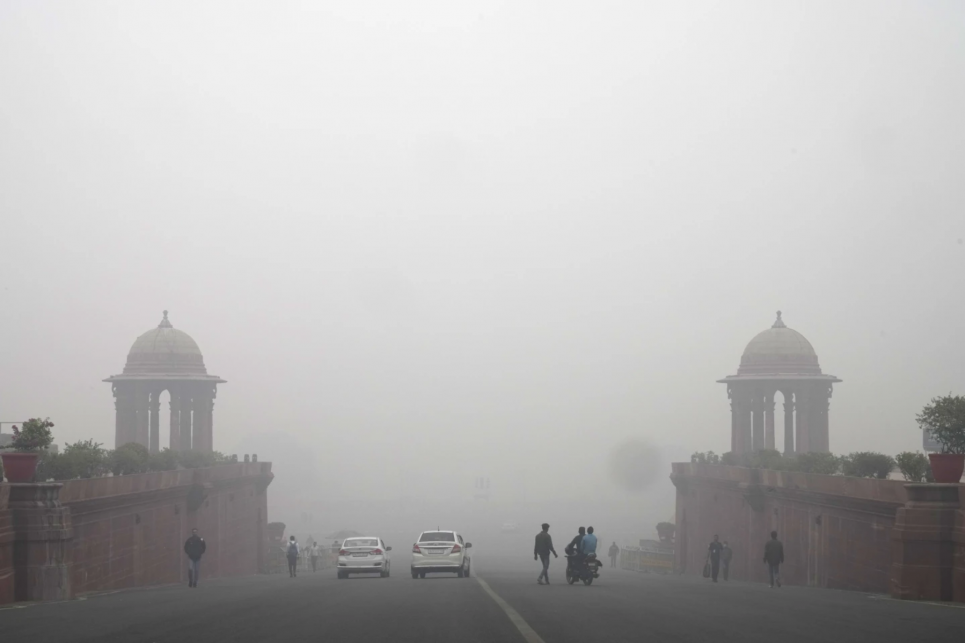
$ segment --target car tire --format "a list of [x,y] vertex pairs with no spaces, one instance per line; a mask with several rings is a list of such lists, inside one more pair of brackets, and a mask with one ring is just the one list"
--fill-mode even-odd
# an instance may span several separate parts
[[426,572],[420,572],[419,575],[420,579],[425,579],[426,575]]
[[471,574],[471,563],[470,563],[466,565],[464,577],[469,578]]
[[465,569],[464,567],[460,567],[458,571],[456,573],[458,578],[463,578],[466,576]]
[[411,570],[411,575],[413,579],[417,579],[419,578],[419,574],[415,570]]
[[345,579],[347,578],[347,574],[341,571],[338,571],[337,574],[337,578],[341,580],[341,579]]
[[388,570],[386,569],[384,569],[380,571],[380,577],[383,578],[387,578],[389,575]]

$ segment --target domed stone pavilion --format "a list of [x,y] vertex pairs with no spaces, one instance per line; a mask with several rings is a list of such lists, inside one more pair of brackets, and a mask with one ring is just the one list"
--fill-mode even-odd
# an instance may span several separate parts
[[226,381],[214,375],[208,375],[197,343],[186,333],[174,328],[168,319],[168,311],[163,311],[163,318],[158,327],[139,336],[131,348],[122,374],[111,376],[103,381],[112,383],[116,412],[115,448],[130,442],[142,444],[152,452],[160,451],[159,424],[160,396],[166,390],[170,396],[170,441],[168,446],[173,450],[183,451],[190,450],[209,452],[213,451],[213,408],[217,385]]
[[732,437],[731,450],[736,453],[753,452],[763,449],[775,449],[775,394],[780,391],[784,398],[784,453],[829,451],[829,406],[833,384],[843,381],[832,375],[823,374],[813,347],[803,335],[785,325],[780,310],[772,327],[756,335],[745,348],[737,373],[718,381],[726,384],[732,412]]

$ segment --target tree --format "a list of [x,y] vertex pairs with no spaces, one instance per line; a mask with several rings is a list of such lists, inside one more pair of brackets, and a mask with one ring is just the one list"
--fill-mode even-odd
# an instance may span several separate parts
[[789,470],[818,474],[831,475],[838,473],[841,465],[839,458],[831,453],[819,452],[798,453],[794,458],[793,465]]
[[160,452],[150,453],[148,463],[148,470],[153,471],[166,471],[178,469],[178,453],[168,448],[163,448]]
[[721,457],[711,450],[706,452],[696,452],[692,454],[691,459],[692,463],[721,464]]
[[96,443],[91,439],[65,445],[64,453],[60,457],[62,467],[61,472],[65,479],[99,477],[105,474],[108,469],[107,453],[100,443]]
[[917,452],[902,452],[895,457],[896,463],[905,480],[911,482],[919,483],[924,482],[930,482],[932,478],[930,464],[928,459],[923,453]]
[[894,458],[884,454],[873,452],[853,452],[841,459],[842,472],[847,476],[883,479],[887,478],[896,465]]
[[109,453],[110,468],[114,475],[122,475],[140,473],[148,471],[150,456],[149,450],[143,445],[136,443],[126,443]]
[[942,447],[942,453],[951,454],[965,454],[965,396],[954,396],[950,394],[943,397],[936,397],[915,417],[920,429],[929,431],[935,439]]

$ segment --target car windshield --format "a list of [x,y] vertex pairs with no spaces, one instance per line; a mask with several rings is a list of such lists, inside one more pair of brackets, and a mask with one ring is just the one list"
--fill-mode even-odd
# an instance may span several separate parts
[[374,538],[358,538],[356,539],[348,539],[344,541],[343,546],[344,548],[357,547],[378,547],[378,540]]
[[440,541],[451,542],[455,542],[455,536],[453,532],[425,532],[420,536],[419,542],[435,542]]

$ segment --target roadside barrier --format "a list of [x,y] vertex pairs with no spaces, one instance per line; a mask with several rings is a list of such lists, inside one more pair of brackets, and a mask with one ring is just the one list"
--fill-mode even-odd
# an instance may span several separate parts
[[619,567],[626,570],[648,573],[673,574],[673,553],[647,550],[639,547],[624,547],[620,549],[619,562]]

